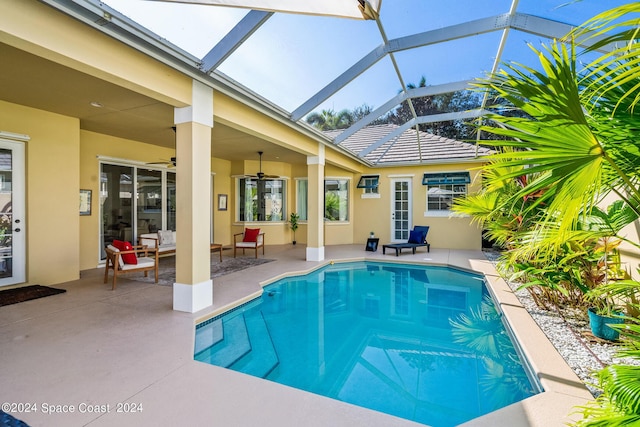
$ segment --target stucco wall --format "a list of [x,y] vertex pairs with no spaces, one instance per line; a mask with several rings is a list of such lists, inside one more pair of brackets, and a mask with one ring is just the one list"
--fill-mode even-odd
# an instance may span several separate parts
[[[231,171],[231,162],[224,160],[214,158],[212,160],[212,173],[214,173],[213,184],[213,196],[212,200],[213,206],[213,242],[228,245],[232,243],[232,239],[230,226],[233,216],[232,204],[229,196],[231,192],[232,180],[230,175]],[[222,211],[218,210],[218,195],[223,194],[228,195],[228,207],[226,211]]]
[[[382,168],[363,171],[362,175],[369,174],[380,175],[379,188],[379,197],[373,198],[363,197],[363,190],[355,188],[359,177],[355,175],[353,184],[354,222],[353,237],[354,243],[360,243],[364,245],[371,230],[375,232],[376,237],[380,238],[380,244],[392,241],[392,226],[391,213],[393,209],[392,202],[393,193],[392,184],[392,179],[406,179],[411,181],[411,226],[418,225],[430,226],[428,240],[433,248],[464,249],[472,249],[476,250],[481,248],[481,231],[475,224],[471,224],[471,218],[452,217],[448,215],[442,216],[435,216],[427,211],[426,204],[427,188],[422,183],[422,175],[427,172],[456,172],[465,171],[478,166],[477,164],[461,164],[407,167],[399,168]],[[476,191],[479,184],[474,181],[478,170],[470,170],[472,183],[469,187],[469,193]]]
[[80,248],[78,244],[80,232],[79,199],[79,123],[77,119],[0,101],[0,130],[27,135],[31,138],[26,144],[26,183],[27,187],[26,208],[26,223],[24,227],[27,234],[27,283],[47,285],[74,280],[79,277],[79,256]]
[[[629,242],[640,242],[640,221],[636,220],[621,230],[619,234],[622,238],[629,240],[627,241],[623,241],[618,248],[621,256],[622,267],[636,280],[640,280],[640,274],[638,270],[640,267],[640,248]],[[608,206],[615,202],[618,198],[614,193],[610,193],[600,204],[600,208],[606,211]]]

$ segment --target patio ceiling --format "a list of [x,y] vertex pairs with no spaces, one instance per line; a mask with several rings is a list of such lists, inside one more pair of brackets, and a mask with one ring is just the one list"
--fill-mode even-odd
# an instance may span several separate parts
[[[94,132],[170,148],[175,148],[175,134],[171,128],[174,112],[173,107],[130,90],[48,60],[0,42],[0,57],[3,63],[0,72],[0,100],[78,118],[81,129]],[[265,160],[274,160],[296,164],[305,164],[305,156],[216,122],[212,132],[212,152],[215,157],[233,161],[257,158],[257,151],[265,151]],[[90,104],[99,100],[103,107],[97,108]],[[155,156],[148,161],[156,161]]]
[[[377,119],[405,104],[412,113],[400,126],[404,130],[417,129],[418,124],[454,119],[471,120],[484,112],[481,107],[422,116],[411,103],[426,96],[465,90],[470,81],[500,67],[500,61],[514,61],[535,65],[535,57],[527,46],[527,42],[537,46],[563,36],[575,25],[602,11],[626,1],[506,0],[406,0],[383,3],[376,19],[362,20],[192,4],[180,4],[168,1],[113,0],[40,0],[99,29],[135,45],[149,46],[168,62],[200,74],[235,90],[303,129],[310,129],[305,119],[311,112],[332,111],[368,106],[370,111],[345,129],[333,132],[326,140],[348,150],[344,142]],[[0,72],[0,98],[79,117],[83,128],[160,145],[173,146],[173,136],[166,124],[172,121],[171,107],[129,92],[86,75],[79,76],[105,96],[128,100],[132,104],[106,112],[89,108],[87,100],[97,99],[95,94],[78,94],[78,86],[63,75],[63,67],[1,45],[1,50],[20,56],[12,75],[11,67]],[[258,150],[283,150],[276,155],[283,161],[304,161],[300,156],[224,126],[216,125],[213,132],[219,132],[213,154],[230,160],[247,158]],[[51,91],[31,89],[17,83],[18,75],[24,76],[25,69],[43,89],[57,79],[58,96],[46,96]],[[378,140],[354,153],[366,164],[378,164],[368,155],[382,145],[396,142]],[[84,102],[81,112],[75,106],[74,97]],[[414,87],[423,76],[427,87]],[[46,79],[37,79],[44,69],[48,70]],[[247,140],[250,144],[236,144],[239,139]],[[416,131],[416,144],[422,143]]]

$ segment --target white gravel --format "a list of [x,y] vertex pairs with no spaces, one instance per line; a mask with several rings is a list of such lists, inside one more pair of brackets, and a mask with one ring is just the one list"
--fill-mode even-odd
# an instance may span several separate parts
[[[596,384],[594,372],[613,363],[640,364],[639,360],[626,358],[622,359],[614,356],[621,347],[619,343],[613,343],[597,342],[593,339],[589,339],[590,329],[586,314],[575,310],[566,310],[561,313],[549,311],[537,306],[528,290],[517,290],[518,284],[507,282],[510,287],[533,318],[568,364],[585,384],[594,396],[598,396],[599,390],[592,384]],[[497,251],[484,251],[488,259],[495,263],[499,255]]]

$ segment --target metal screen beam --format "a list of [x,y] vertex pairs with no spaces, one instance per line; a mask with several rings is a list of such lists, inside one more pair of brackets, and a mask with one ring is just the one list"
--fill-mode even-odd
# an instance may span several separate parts
[[252,10],[231,30],[206,54],[202,60],[202,68],[209,74],[215,70],[222,62],[236,50],[263,24],[273,15],[273,12],[269,12]]
[[396,106],[408,99],[447,93],[468,89],[471,81],[460,81],[451,83],[415,88],[399,94],[389,100],[358,121],[335,137],[334,143],[338,144],[354,134],[361,129]]
[[385,45],[380,45],[362,58],[333,81],[323,88],[291,113],[291,120],[298,121],[307,114],[335,93],[376,63],[387,54]]
[[424,32],[391,40],[387,43],[376,48],[297,108],[290,116],[293,121],[299,120],[333,95],[388,54],[421,47],[506,29],[513,28],[524,32],[556,39],[561,38],[574,28],[570,25],[526,14],[517,13],[513,14],[506,13],[490,17],[466,22],[439,29]]

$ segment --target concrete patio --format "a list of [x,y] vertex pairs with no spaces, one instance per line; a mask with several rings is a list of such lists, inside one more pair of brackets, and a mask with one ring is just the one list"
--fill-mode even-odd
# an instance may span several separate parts
[[[419,424],[192,360],[195,324],[260,291],[260,282],[293,271],[306,271],[320,263],[304,261],[304,245],[267,246],[265,257],[276,261],[214,279],[214,306],[194,314],[172,311],[172,287],[142,283],[121,278],[115,291],[103,281],[103,269],[83,271],[80,280],[54,285],[66,289],[66,293],[0,308],[0,398],[2,402],[26,404],[21,413],[11,413],[31,426],[173,426],[177,425],[200,426],[407,426]],[[545,392],[468,423],[472,426],[561,426],[567,423],[575,405],[583,404],[592,397],[518,301],[481,252],[432,249],[430,253],[419,249],[415,255],[408,252],[396,257],[394,253],[364,252],[364,245],[326,246],[326,260],[360,259],[447,264],[483,272],[542,384]]]

